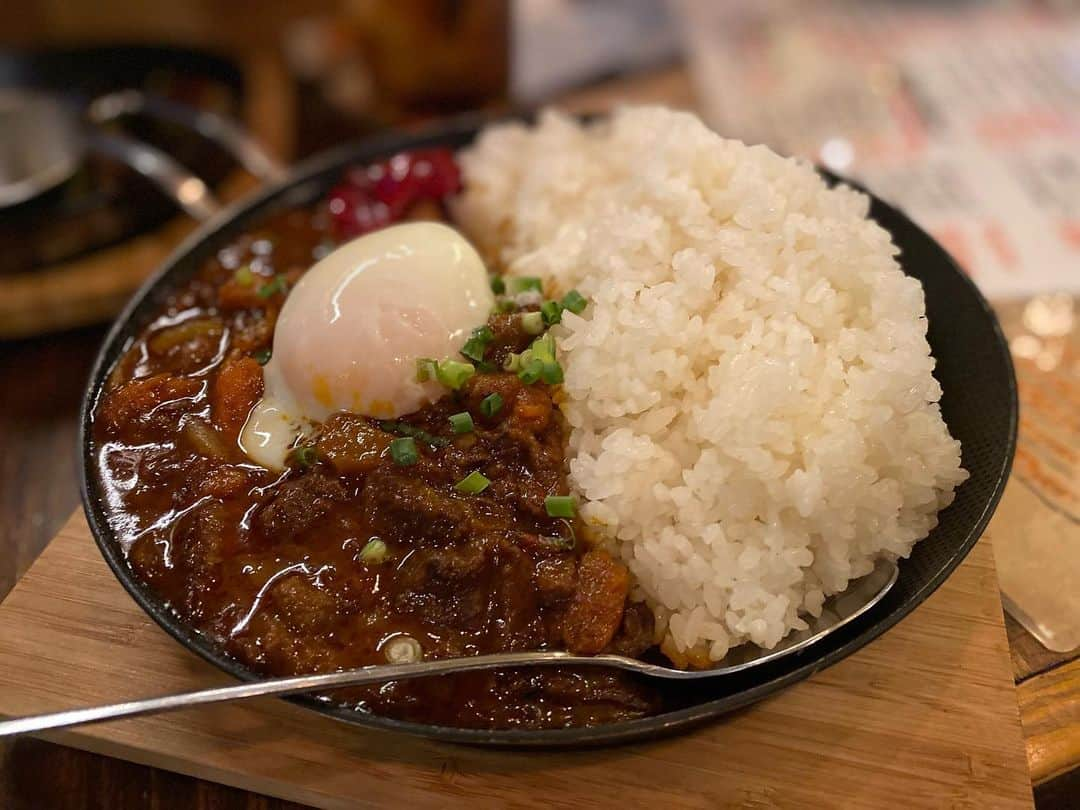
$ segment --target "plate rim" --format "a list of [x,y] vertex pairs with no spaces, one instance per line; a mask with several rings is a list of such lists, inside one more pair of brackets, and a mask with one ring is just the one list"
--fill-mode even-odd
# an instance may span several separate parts
[[[191,256],[219,241],[221,233],[259,216],[281,198],[317,180],[320,175],[404,149],[467,141],[488,124],[510,120],[532,120],[531,114],[512,113],[507,115],[466,114],[411,132],[395,131],[332,148],[298,164],[283,178],[230,205],[186,237],[131,298],[111,326],[96,355],[81,404],[77,439],[81,503],[97,547],[114,575],[133,599],[168,635],[207,662],[242,681],[259,680],[262,676],[215,648],[211,638],[190,627],[134,573],[127,563],[104,513],[102,499],[95,494],[92,414],[116,358],[123,352],[143,308],[153,305],[155,292],[170,285],[172,275],[184,270]],[[807,661],[791,671],[730,695],[655,715],[604,725],[538,730],[487,730],[434,725],[396,719],[340,706],[302,695],[283,698],[291,703],[339,721],[371,729],[397,732],[448,743],[523,748],[581,748],[621,744],[670,735],[745,707],[829,667],[880,637],[918,607],[952,574],[982,536],[1002,496],[1015,456],[1018,426],[1018,395],[1015,371],[1004,333],[988,301],[948,252],[908,216],[852,180],[823,171],[829,181],[842,182],[870,197],[872,217],[876,209],[896,218],[939,253],[943,268],[960,277],[992,326],[996,346],[1008,372],[1009,423],[1004,458],[982,512],[945,563],[907,601],[886,613],[875,608],[854,624],[864,628],[844,644],[822,656],[806,655]]]

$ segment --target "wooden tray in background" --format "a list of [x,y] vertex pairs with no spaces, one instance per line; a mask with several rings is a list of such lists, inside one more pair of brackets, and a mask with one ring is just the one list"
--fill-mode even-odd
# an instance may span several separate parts
[[[199,223],[180,214],[156,228],[109,247],[63,262],[17,274],[0,276],[0,340],[23,338],[110,321],[143,282]],[[278,55],[260,42],[259,47],[233,54],[246,80],[242,122],[270,154],[279,157],[291,154],[293,110],[291,80]],[[237,169],[214,192],[223,203],[233,202],[258,187],[258,181]],[[85,34],[85,25],[77,29]]]
[[[489,807],[724,806],[881,808],[888,807],[1030,808],[1031,793],[990,544],[984,539],[938,593],[900,625],[852,657],[769,700],[691,733],[652,743],[589,751],[551,752],[495,750],[446,745],[344,725],[271,698],[53,733],[50,740],[320,807]],[[69,522],[0,607],[0,715],[13,716],[225,683],[228,678],[179,646],[143,613],[108,571],[79,512]]]

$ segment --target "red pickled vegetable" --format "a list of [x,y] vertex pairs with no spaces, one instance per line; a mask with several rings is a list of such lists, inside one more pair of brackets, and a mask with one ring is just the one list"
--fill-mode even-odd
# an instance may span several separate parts
[[345,180],[329,192],[328,205],[338,239],[349,239],[384,227],[402,219],[413,205],[422,200],[438,200],[459,191],[461,186],[460,172],[452,152],[444,147],[399,153],[384,161],[362,168],[351,169],[345,176]]

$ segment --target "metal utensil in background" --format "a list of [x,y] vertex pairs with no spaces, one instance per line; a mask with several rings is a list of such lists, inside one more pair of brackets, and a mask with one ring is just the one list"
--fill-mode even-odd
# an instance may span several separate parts
[[82,157],[82,146],[70,112],[53,97],[20,90],[5,90],[0,93],[0,209],[33,199],[67,180],[76,170]]
[[870,573],[850,584],[847,590],[827,601],[820,616],[807,629],[787,636],[773,649],[767,650],[748,644],[734,649],[719,667],[702,670],[681,670],[619,655],[584,656],[558,651],[504,653],[414,663],[375,665],[339,672],[272,679],[109,705],[27,717],[0,722],[0,737],[155,713],[196,706],[264,696],[287,695],[326,689],[506,667],[539,666],[586,666],[615,668],[658,679],[683,681],[716,678],[737,673],[801,651],[855,620],[878,604],[897,581],[899,570],[894,562],[881,558]]
[[0,97],[0,208],[24,203],[63,183],[74,174],[88,150],[119,160],[157,185],[189,215],[201,221],[210,217],[221,207],[206,184],[165,152],[146,143],[106,130],[103,126],[125,115],[145,115],[184,126],[219,144],[250,173],[268,183],[282,178],[286,171],[241,128],[223,116],[146,94],[137,90],[122,90],[102,96],[89,103],[84,116],[76,104],[54,95],[22,90],[5,90]]

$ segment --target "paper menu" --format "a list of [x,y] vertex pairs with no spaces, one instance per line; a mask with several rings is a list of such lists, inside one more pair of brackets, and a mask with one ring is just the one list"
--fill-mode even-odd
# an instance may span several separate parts
[[990,298],[1025,297],[1054,290],[1080,294],[1080,16],[1051,16],[1006,6],[915,7],[862,3],[811,4],[771,1],[753,5],[685,0],[675,3],[686,33],[690,64],[703,115],[717,131],[808,158],[855,179],[902,208],[946,246]]

